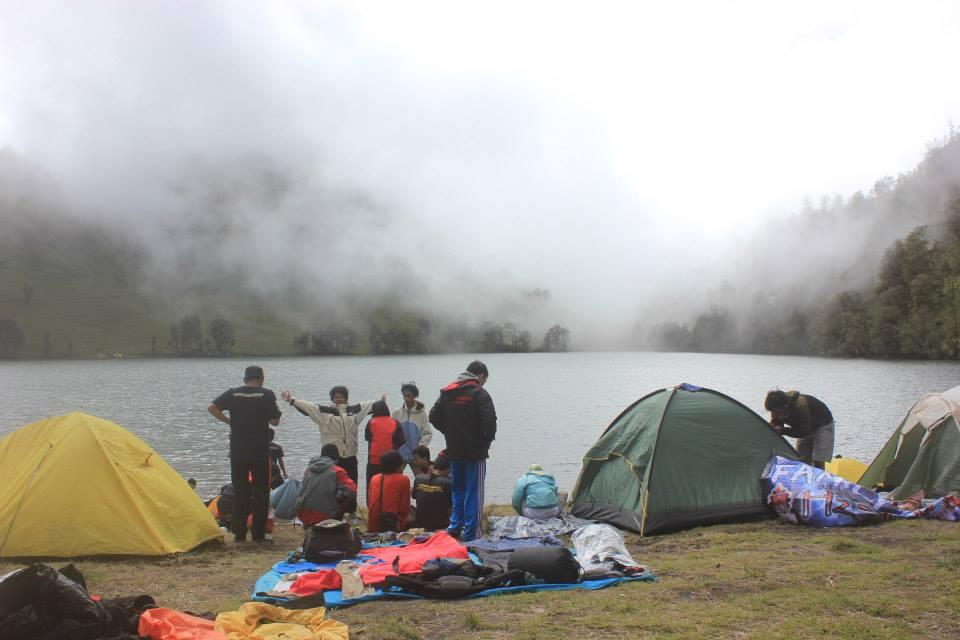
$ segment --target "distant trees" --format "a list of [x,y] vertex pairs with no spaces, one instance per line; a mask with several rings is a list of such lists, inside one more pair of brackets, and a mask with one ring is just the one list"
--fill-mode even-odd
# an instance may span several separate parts
[[228,355],[236,343],[234,326],[229,321],[221,317],[217,317],[211,322],[209,331],[215,352],[220,355]]
[[302,355],[340,355],[352,353],[356,347],[357,335],[355,331],[348,328],[337,326],[323,329],[317,329],[311,332],[305,332],[300,334],[293,339],[293,348]]
[[16,321],[12,319],[6,319],[0,318],[0,358],[4,358],[8,359],[17,357],[25,344],[25,337],[24,333]]
[[552,352],[565,352],[569,350],[570,331],[565,327],[555,323],[546,333],[543,340],[542,347],[543,351]]
[[[197,313],[183,317],[169,326],[168,345],[169,350],[175,355],[194,356],[212,353],[219,355],[229,355],[236,343],[236,332],[233,324],[228,320],[218,316],[209,324],[208,336],[204,336],[201,316]],[[156,337],[153,337],[151,346],[152,354],[156,355]]]

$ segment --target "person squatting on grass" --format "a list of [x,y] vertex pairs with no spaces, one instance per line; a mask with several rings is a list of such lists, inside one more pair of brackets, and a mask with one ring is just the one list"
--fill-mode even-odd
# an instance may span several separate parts
[[424,472],[420,473],[416,476],[413,488],[413,497],[416,503],[416,512],[415,527],[430,531],[445,529],[449,528],[452,503],[452,487],[450,477],[450,462],[445,458],[439,457],[433,465],[428,464]]
[[247,533],[247,515],[252,512],[252,539],[256,542],[263,542],[265,538],[269,504],[269,479],[271,462],[269,452],[269,425],[278,426],[282,414],[277,406],[276,397],[273,391],[263,387],[264,373],[261,367],[253,365],[245,369],[243,386],[230,389],[219,396],[208,406],[208,412],[217,419],[230,427],[229,447],[231,467],[231,481],[236,492],[231,517],[231,528],[237,542],[245,541]]
[[411,491],[410,480],[403,472],[404,462],[402,456],[396,450],[390,450],[381,455],[381,472],[373,476],[368,493],[369,514],[368,519],[368,532],[402,531],[406,529],[411,506]]
[[493,400],[484,387],[489,375],[486,365],[479,361],[473,361],[455,380],[443,388],[429,415],[430,423],[446,437],[446,456],[451,465],[452,479],[452,510],[450,526],[448,532],[465,540],[480,538],[484,501],[484,482],[489,449],[496,435],[497,418]]
[[512,501],[512,506],[518,514],[536,520],[551,518],[560,514],[557,484],[553,476],[545,472],[539,464],[533,464],[528,468],[527,472],[516,481]]
[[296,503],[296,513],[305,528],[328,519],[343,519],[344,513],[355,511],[357,486],[344,469],[336,464],[340,454],[335,444],[327,444],[322,447],[321,454],[310,459],[302,480]]

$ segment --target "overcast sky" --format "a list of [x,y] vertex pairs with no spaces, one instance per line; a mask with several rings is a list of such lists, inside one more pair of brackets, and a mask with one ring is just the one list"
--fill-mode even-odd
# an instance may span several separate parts
[[[276,276],[310,273],[320,259],[298,243],[305,232],[375,247],[401,260],[435,299],[445,299],[462,278],[483,288],[551,288],[560,300],[592,311],[617,299],[615,312],[630,312],[643,297],[670,280],[709,276],[715,264],[763,221],[798,210],[804,197],[868,190],[876,179],[911,169],[960,112],[955,66],[960,57],[960,4],[952,2],[414,2],[0,2],[0,142],[53,175],[80,209],[134,227],[151,230],[196,210],[184,205],[184,182],[219,179],[242,190],[246,166],[260,163],[289,181],[288,194],[274,206],[260,198],[229,210],[248,223],[272,229],[263,260],[285,263]],[[363,270],[388,278],[392,263],[350,263],[358,247],[331,249],[324,268],[337,277],[354,278]],[[318,213],[317,202],[331,192],[363,194],[365,214],[336,196]],[[241,234],[224,263],[248,257],[255,241]]]

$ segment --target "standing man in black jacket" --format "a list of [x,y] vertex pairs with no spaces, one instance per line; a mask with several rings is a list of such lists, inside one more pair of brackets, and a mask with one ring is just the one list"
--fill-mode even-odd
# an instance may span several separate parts
[[271,460],[269,452],[270,436],[269,425],[278,426],[281,416],[274,391],[263,387],[264,373],[262,368],[254,365],[246,368],[243,386],[227,390],[213,401],[208,408],[210,414],[230,427],[230,445],[231,479],[236,494],[231,517],[231,528],[237,542],[244,542],[247,532],[247,517],[252,507],[252,539],[256,542],[264,542],[269,504],[269,481]]
[[472,540],[480,537],[484,502],[484,488],[486,465],[490,445],[495,438],[497,417],[491,396],[483,387],[490,375],[484,362],[474,361],[468,365],[467,370],[444,388],[429,414],[429,421],[436,429],[445,435],[447,445],[446,454],[451,464],[452,484],[452,509],[449,533],[465,540]]

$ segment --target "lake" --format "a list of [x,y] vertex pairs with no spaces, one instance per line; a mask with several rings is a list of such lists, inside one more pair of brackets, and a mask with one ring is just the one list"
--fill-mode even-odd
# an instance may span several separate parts
[[[492,354],[481,356],[491,370],[487,387],[494,400],[499,418],[497,439],[491,450],[486,489],[488,502],[508,503],[514,481],[532,462],[541,464],[556,476],[562,490],[570,490],[579,472],[582,457],[606,427],[628,404],[656,389],[687,382],[721,391],[764,415],[762,404],[765,392],[772,387],[801,389],[827,402],[837,423],[836,453],[870,462],[918,396],[960,384],[960,364],[949,362],[897,362],[744,355],[603,352],[548,354]],[[472,360],[468,355],[412,356],[6,362],[0,365],[0,380],[8,399],[0,405],[0,436],[40,418],[79,410],[111,420],[137,433],[185,477],[196,477],[201,495],[211,495],[229,479],[227,428],[206,413],[209,402],[227,388],[240,385],[244,367],[255,362],[266,369],[266,387],[323,402],[331,385],[344,384],[350,388],[352,402],[373,399],[386,392],[391,410],[400,405],[400,383],[415,379],[429,408],[442,388]],[[299,478],[309,457],[320,452],[317,426],[281,402],[284,415],[276,437],[285,450],[287,471]],[[435,432],[431,453],[443,448],[443,435]],[[360,472],[362,482],[366,452],[361,433]]]

